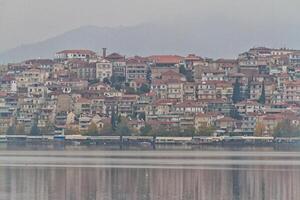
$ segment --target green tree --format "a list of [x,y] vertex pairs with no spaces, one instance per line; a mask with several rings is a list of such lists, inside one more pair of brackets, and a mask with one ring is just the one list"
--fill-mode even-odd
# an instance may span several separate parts
[[213,136],[211,135],[215,132],[216,128],[212,126],[203,125],[199,127],[198,127],[196,131],[196,135],[201,136]]
[[179,69],[179,72],[185,76],[187,81],[190,82],[194,81],[193,80],[193,74],[191,70],[186,69],[186,67],[181,65]]
[[255,130],[255,134],[254,132],[255,136],[263,136],[266,128],[265,129],[265,125],[261,122],[257,122],[256,125]]
[[88,128],[87,135],[94,136],[99,135],[98,132],[98,127],[97,126],[93,121],[89,126]]
[[247,87],[245,93],[244,97],[245,95],[245,99],[250,99],[251,97],[251,93],[250,95],[251,91],[251,81],[249,77]]
[[16,133],[17,135],[21,135],[25,134],[25,128],[24,124],[19,123],[16,127]]
[[140,94],[144,94],[150,92],[150,88],[148,84],[142,84],[142,85],[138,90],[138,91]]
[[151,78],[152,80],[151,74],[151,70],[149,67],[147,70],[146,78],[149,84],[150,82],[151,84]]
[[134,88],[130,87],[126,87],[126,94],[137,94]]
[[266,102],[265,91],[265,87],[264,82],[262,86],[262,91],[260,97],[258,101],[260,104],[265,104]]
[[195,128],[193,127],[189,127],[191,128],[184,129],[181,133],[180,131],[179,136],[186,137],[193,137],[195,134]]
[[117,121],[118,119],[117,114],[115,110],[115,106],[113,105],[112,104],[111,119],[111,123],[112,131],[115,131],[117,126]]
[[12,135],[16,134],[16,127],[15,126],[11,126],[7,129],[6,134],[8,135]]
[[138,115],[138,119],[141,120],[146,121],[146,116],[144,112],[143,112]]
[[275,128],[273,133],[274,137],[299,137],[300,135],[300,131],[298,126],[293,125],[291,120],[286,119],[280,122],[279,122]]
[[112,83],[110,81],[107,77],[103,79],[103,83],[110,85]]
[[129,136],[133,134],[135,132],[128,126],[128,122],[126,118],[122,118],[121,122],[117,125],[116,129],[115,134],[119,136]]
[[49,134],[53,133],[55,129],[55,127],[52,123],[48,122],[45,127],[40,130],[41,133],[46,135]]
[[80,135],[80,132],[78,128],[67,128],[65,131],[65,135]]
[[140,129],[140,134],[143,136],[150,136],[152,132],[152,128],[151,125],[146,124],[145,126]]
[[234,84],[233,92],[232,101],[234,104],[239,102],[243,99],[241,97],[241,93],[240,84],[238,78],[237,78]]
[[30,135],[31,135],[35,136],[40,135],[40,129],[38,127],[36,122],[34,122],[32,126],[30,131]]
[[113,132],[111,124],[107,123],[105,123],[103,127],[100,131],[100,135],[112,135]]

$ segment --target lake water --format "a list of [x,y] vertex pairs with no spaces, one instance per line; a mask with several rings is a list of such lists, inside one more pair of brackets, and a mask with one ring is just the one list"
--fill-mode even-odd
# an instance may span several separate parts
[[0,149],[0,199],[7,200],[117,200],[300,200],[300,153],[296,151],[280,151],[266,148],[262,149],[248,149],[232,150],[224,149],[188,150],[184,149],[178,150],[131,150],[127,151],[94,149],[89,149],[78,147],[74,149],[57,150],[31,149],[22,150]]

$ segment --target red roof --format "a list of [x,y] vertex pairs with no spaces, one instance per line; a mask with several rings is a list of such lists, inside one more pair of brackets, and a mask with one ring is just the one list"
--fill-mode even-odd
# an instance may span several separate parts
[[104,58],[108,60],[111,61],[125,61],[125,56],[123,56],[117,53],[113,53],[109,55]]
[[149,59],[142,57],[137,56],[129,58],[126,60],[127,65],[128,64],[145,64],[148,60]]
[[188,61],[204,61],[204,59],[199,56],[197,56],[194,54],[189,54],[186,58],[185,56],[185,60]]
[[176,55],[156,55],[148,57],[150,61],[160,64],[179,64],[184,58],[184,57]]

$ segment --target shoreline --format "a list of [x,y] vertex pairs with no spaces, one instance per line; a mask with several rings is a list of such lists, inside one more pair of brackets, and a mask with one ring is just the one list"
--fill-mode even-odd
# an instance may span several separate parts
[[242,136],[202,137],[197,136],[193,137],[172,137],[138,136],[92,136],[70,135],[33,136],[21,135],[2,135],[0,138],[0,143],[4,144],[23,145],[21,144],[38,145],[62,145],[87,146],[91,145],[100,146],[118,146],[123,147],[137,146],[147,148],[154,148],[157,146],[184,146],[195,147],[195,148],[203,146],[228,147],[246,147],[250,146],[257,147],[275,147],[279,146],[294,147],[292,146],[300,147],[300,138],[282,138],[264,137]]

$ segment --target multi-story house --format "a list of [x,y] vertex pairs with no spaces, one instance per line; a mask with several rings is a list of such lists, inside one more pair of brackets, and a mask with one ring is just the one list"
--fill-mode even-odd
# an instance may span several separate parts
[[92,109],[90,108],[92,108],[92,104],[91,100],[83,98],[80,98],[75,102],[74,107],[74,113],[79,116],[80,115],[86,116],[91,114]]
[[95,80],[96,78],[96,63],[87,63],[81,66],[77,67],[77,71],[76,74],[78,79],[87,80]]
[[27,92],[28,97],[43,98],[45,98],[46,95],[48,90],[46,86],[43,85],[45,84],[38,83],[37,84],[33,84],[28,86],[28,94]]
[[155,93],[158,98],[165,99],[167,98],[168,88],[168,87],[165,81],[164,81],[160,79],[153,79],[152,82],[151,87],[151,91]]
[[184,102],[186,100],[196,100],[197,98],[196,92],[197,90],[197,84],[193,82],[184,82],[183,85],[183,98]]
[[183,99],[183,83],[180,81],[173,79],[175,80],[171,80],[171,79],[167,81],[166,80],[167,88],[167,98],[169,99],[173,99],[178,101],[182,101]]
[[197,130],[203,127],[211,127],[215,125],[215,122],[216,120],[224,117],[225,116],[221,114],[216,112],[207,112],[205,113],[197,113],[195,116],[195,120],[194,125],[195,123],[195,129]]
[[110,79],[113,73],[113,68],[112,64],[109,60],[103,59],[102,59],[96,63],[96,79],[97,79],[101,81],[102,81],[105,79],[111,80]]
[[13,117],[14,111],[6,102],[7,93],[3,92],[0,92],[0,134],[5,134],[7,130],[10,126],[14,124],[13,121],[14,123]]
[[219,59],[214,62],[216,66],[216,69],[222,71],[223,71],[227,74],[229,73],[233,73],[238,71],[238,60],[234,59]]
[[290,65],[297,66],[299,66],[300,64],[300,52],[294,52],[290,54],[289,55],[289,61]]
[[286,81],[284,84],[284,89],[283,87],[284,93],[284,98],[285,102],[300,102],[300,81]]
[[201,76],[200,74],[201,80],[202,81],[224,81],[226,77],[225,71],[219,70],[214,70],[207,68],[202,71],[201,72]]
[[18,89],[19,88],[27,88],[29,84],[30,85],[33,84],[42,83],[46,80],[47,76],[46,73],[39,69],[30,69],[26,71],[23,71],[20,75],[16,76],[16,81]]
[[112,63],[112,74],[117,77],[124,77],[125,79],[126,71],[126,61],[125,56],[123,56],[117,53],[113,53],[109,55],[104,58]]
[[126,82],[129,82],[135,79],[146,79],[147,77],[148,70],[148,66],[144,59],[138,57],[134,57],[126,60],[126,73],[125,71],[126,77]]
[[200,100],[212,100],[217,99],[217,96],[216,85],[214,81],[203,81],[199,83],[198,82],[197,93],[197,98]]
[[254,113],[258,113],[263,111],[263,106],[256,101],[246,100],[247,101],[238,102],[235,106],[237,110],[240,114]]
[[174,108],[177,113],[183,114],[187,113],[191,113],[196,114],[194,113],[204,112],[204,110],[206,106],[206,104],[201,102],[195,101],[182,101],[184,102],[177,103],[174,107]]
[[133,114],[134,112],[134,106],[136,103],[139,97],[138,95],[123,95],[123,96],[119,98],[118,105],[118,113],[122,116],[129,116]]
[[241,130],[243,134],[248,135],[253,135],[255,133],[256,125],[256,121],[257,115],[253,113],[247,113],[247,114],[242,116],[241,125]]

